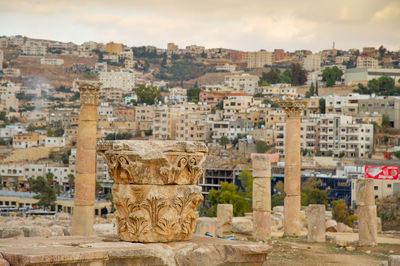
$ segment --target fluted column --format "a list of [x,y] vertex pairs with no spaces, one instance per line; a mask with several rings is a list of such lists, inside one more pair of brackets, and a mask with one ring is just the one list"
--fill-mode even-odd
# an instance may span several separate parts
[[305,103],[294,100],[279,102],[279,104],[286,112],[285,145],[285,157],[284,180],[284,189],[285,193],[284,206],[284,234],[288,236],[299,236],[301,227],[300,218],[300,197],[301,175],[301,164],[300,143],[301,145],[300,133],[301,115],[302,111],[305,107]]
[[78,235],[87,236],[93,234],[94,214],[95,193],[96,173],[96,146],[97,124],[97,114],[98,96],[101,83],[94,81],[78,81],[81,105],[79,117],[78,134],[76,157],[74,207],[72,229],[72,235]]

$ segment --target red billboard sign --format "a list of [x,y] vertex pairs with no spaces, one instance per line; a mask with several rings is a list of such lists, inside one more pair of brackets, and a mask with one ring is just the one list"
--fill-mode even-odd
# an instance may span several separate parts
[[364,177],[367,178],[377,179],[384,180],[397,180],[399,175],[399,167],[397,166],[371,166],[365,165],[364,168]]

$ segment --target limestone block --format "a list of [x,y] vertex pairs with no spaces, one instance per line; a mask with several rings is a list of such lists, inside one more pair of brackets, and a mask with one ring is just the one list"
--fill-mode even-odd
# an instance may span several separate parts
[[252,157],[252,166],[253,170],[252,175],[254,177],[271,177],[271,169],[270,156],[267,154],[254,154],[253,152]]
[[343,223],[339,223],[341,222],[337,223],[337,232],[353,232],[353,229],[352,228],[348,226]]
[[97,113],[98,111],[96,106],[90,105],[82,105],[80,109],[79,120],[82,121],[94,120],[95,122],[97,119]]
[[264,178],[254,178],[253,181],[253,200],[252,202],[254,211],[270,211],[271,209],[271,180],[268,176]]
[[373,184],[374,180],[372,179],[361,179],[356,181],[356,203],[358,206],[362,206],[375,205],[375,200],[374,195]]
[[287,195],[284,200],[284,219],[285,235],[290,236],[299,236],[300,234],[301,225],[300,212],[300,196],[291,196]]
[[253,222],[251,218],[252,217],[233,217],[231,226],[230,231],[236,233],[251,233],[253,230]]
[[301,186],[300,177],[300,166],[287,165],[289,166],[285,166],[284,183],[284,192],[288,195],[300,195],[300,184]]
[[253,214],[253,238],[256,240],[260,240],[265,241],[271,238],[271,216],[270,212],[254,211]]
[[400,255],[389,255],[388,266],[400,266]]
[[107,164],[109,173],[116,184],[148,184],[161,185],[166,184],[189,185],[196,185],[202,174],[202,170],[201,165],[204,161],[207,148],[204,143],[192,142],[166,141],[155,141],[126,140],[122,141],[106,141],[102,142],[97,145],[97,152],[103,156]]
[[326,231],[329,232],[337,232],[337,222],[335,220],[331,219],[329,221],[328,219],[325,223]]
[[182,186],[170,185],[157,186],[151,185],[136,185],[114,184],[112,192],[116,209],[115,215],[117,223],[118,236],[124,241],[141,242],[165,242],[175,240],[186,240],[190,239],[195,229],[198,214],[196,211],[203,199],[201,192],[201,187],[192,185],[180,185]]
[[[72,227],[71,234],[74,235],[88,236],[93,235],[94,214],[94,205],[90,205],[86,206],[75,205],[74,208],[74,213],[72,223]],[[76,201],[76,197],[75,195],[75,199]]]
[[1,254],[0,252],[0,266],[10,266],[10,263],[6,260],[5,260]]
[[78,148],[77,151],[77,158],[75,168],[75,172],[78,173],[86,173],[84,174],[91,173],[95,173],[96,169],[96,151],[93,146],[93,149],[82,149]]
[[375,204],[371,206],[359,206],[359,214],[358,218],[359,222],[358,224],[359,228],[359,244],[362,246],[375,246],[377,243],[377,221],[376,217],[377,213]]
[[217,235],[220,235],[226,232],[230,232],[232,222],[233,212],[233,205],[231,204],[218,204],[217,207],[217,220],[218,224]]
[[205,233],[209,233],[214,236],[216,235],[217,223],[217,219],[213,217],[199,217],[197,220],[196,225],[195,234],[204,235]]
[[325,242],[325,205],[315,204],[311,204],[306,208],[307,224],[308,233],[307,237],[308,241],[313,242]]
[[76,174],[75,183],[75,193],[74,204],[77,205],[83,206],[94,205],[95,195],[95,179],[96,181],[95,173],[91,173],[81,174],[77,173],[79,174]]
[[382,233],[382,222],[380,217],[377,217],[377,233]]

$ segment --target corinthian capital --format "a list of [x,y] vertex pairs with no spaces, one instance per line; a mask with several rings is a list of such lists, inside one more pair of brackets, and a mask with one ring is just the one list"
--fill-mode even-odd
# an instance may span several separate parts
[[89,104],[98,105],[99,92],[101,84],[103,84],[97,81],[79,80],[81,81],[75,81],[78,86],[80,93],[80,101],[82,105],[85,104]]
[[306,103],[301,101],[293,100],[287,100],[285,101],[281,101],[278,103],[280,108],[284,109],[288,117],[302,116],[301,115],[301,113],[304,108],[305,110],[306,104]]

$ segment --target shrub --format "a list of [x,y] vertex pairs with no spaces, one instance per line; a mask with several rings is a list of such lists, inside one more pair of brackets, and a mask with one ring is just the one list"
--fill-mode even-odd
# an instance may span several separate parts
[[357,215],[350,215],[346,217],[345,216],[344,223],[345,224],[351,227],[354,227],[354,220],[355,222],[358,218]]

